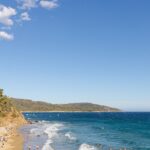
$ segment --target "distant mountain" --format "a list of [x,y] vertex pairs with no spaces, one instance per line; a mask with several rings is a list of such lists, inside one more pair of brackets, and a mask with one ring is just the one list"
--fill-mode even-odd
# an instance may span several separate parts
[[89,103],[78,103],[62,104],[53,104],[39,101],[35,101],[23,99],[19,99],[11,98],[12,100],[12,104],[17,108],[22,111],[64,111],[68,112],[66,111],[74,112],[78,111],[85,112],[89,111],[90,112],[98,111],[101,112],[116,112],[120,111],[119,109],[106,106],[100,105]]

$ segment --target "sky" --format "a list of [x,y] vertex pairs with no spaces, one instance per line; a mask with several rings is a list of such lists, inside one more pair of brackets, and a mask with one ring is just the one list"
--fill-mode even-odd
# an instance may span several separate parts
[[119,108],[126,111],[150,111],[150,8],[150,0],[0,0],[0,88],[4,89],[6,95],[12,97],[46,101],[52,103],[63,103],[90,102]]

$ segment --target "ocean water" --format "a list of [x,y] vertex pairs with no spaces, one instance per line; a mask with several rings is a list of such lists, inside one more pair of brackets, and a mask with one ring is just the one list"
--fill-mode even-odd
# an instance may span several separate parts
[[117,113],[63,113],[58,112],[54,113],[24,113],[25,118],[35,123],[23,126],[21,129],[25,139],[24,150],[27,150],[30,145],[32,150],[39,146],[39,150],[103,150],[107,150],[111,147],[114,150],[119,150],[125,148],[128,150],[150,150],[150,113],[129,113],[125,112]]

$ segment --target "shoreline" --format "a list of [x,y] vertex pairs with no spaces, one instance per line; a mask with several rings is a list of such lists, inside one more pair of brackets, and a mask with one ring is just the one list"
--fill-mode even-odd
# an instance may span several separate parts
[[9,136],[11,137],[8,137],[7,141],[8,140],[3,149],[6,150],[22,150],[23,148],[24,139],[23,136],[18,130],[21,126],[17,126],[19,127],[16,127],[16,129],[14,129],[13,133]]
[[19,126],[16,128],[15,135],[13,138],[12,142],[9,143],[12,145],[12,150],[22,150],[23,148],[24,142],[24,138],[20,131],[18,131],[22,125],[20,126]]
[[102,113],[112,113],[125,112],[123,111],[21,111],[21,113],[97,113],[95,112]]
[[0,149],[3,150],[22,150],[23,148],[24,139],[22,134],[21,134],[19,130],[25,123],[26,125],[26,121],[22,118],[18,118],[12,119],[11,117],[11,119],[7,117],[0,120]]

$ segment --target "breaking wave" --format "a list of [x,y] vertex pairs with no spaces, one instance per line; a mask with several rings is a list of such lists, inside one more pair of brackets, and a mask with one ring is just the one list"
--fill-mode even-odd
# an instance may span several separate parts
[[91,145],[89,145],[85,143],[83,144],[79,147],[79,150],[97,150],[97,148]]
[[66,137],[70,140],[76,140],[76,138],[77,137],[73,136],[71,132],[67,132],[65,135],[65,137]]
[[51,145],[53,142],[53,138],[57,136],[58,135],[58,131],[62,128],[60,127],[63,127],[63,124],[53,123],[55,124],[49,124],[45,130],[44,133],[46,133],[48,136],[48,138],[42,149],[43,150],[54,150]]

